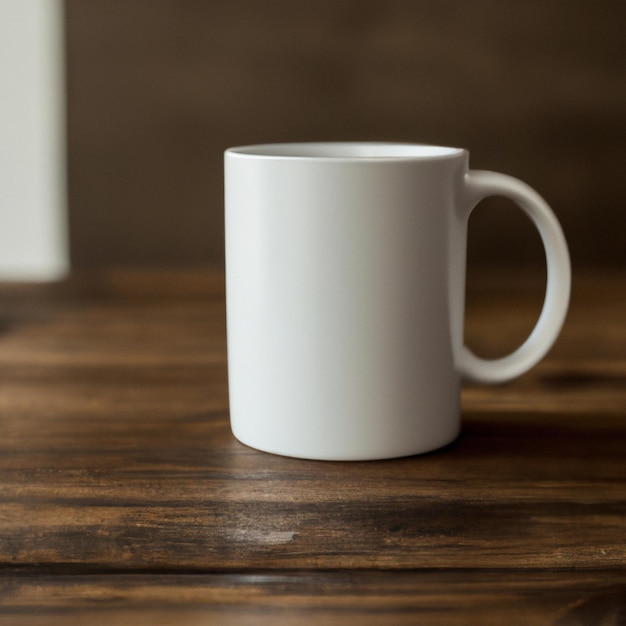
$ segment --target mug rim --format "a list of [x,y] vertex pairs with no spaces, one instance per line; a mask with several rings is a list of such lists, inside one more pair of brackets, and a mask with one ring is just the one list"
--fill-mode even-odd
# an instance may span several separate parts
[[224,151],[226,155],[246,158],[265,159],[300,160],[322,161],[326,160],[337,161],[388,161],[435,160],[457,158],[464,155],[467,151],[462,148],[419,143],[352,141],[344,142],[293,142],[256,144],[232,147]]

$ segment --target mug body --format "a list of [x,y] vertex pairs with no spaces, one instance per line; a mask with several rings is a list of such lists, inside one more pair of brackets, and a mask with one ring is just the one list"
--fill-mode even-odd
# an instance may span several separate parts
[[460,379],[455,362],[462,342],[465,248],[465,222],[457,208],[462,201],[463,177],[467,169],[467,153],[460,149],[413,145],[347,143],[343,144],[280,144],[229,149],[225,155],[225,191],[228,365],[231,426],[234,434],[242,443],[267,452],[312,459],[359,460],[391,458],[423,453],[448,444],[457,437],[460,427]]

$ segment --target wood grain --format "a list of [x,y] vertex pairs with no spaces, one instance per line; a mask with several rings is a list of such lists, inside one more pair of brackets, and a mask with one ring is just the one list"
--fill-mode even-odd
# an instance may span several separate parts
[[[463,391],[464,429],[456,443],[434,454],[383,462],[335,463],[296,460],[259,453],[236,442],[229,431],[223,282],[220,274],[82,274],[59,286],[0,285],[0,608],[30,624],[39,607],[45,616],[74,606],[76,624],[93,612],[97,597],[121,618],[151,620],[155,597],[176,613],[184,604],[190,624],[209,614],[256,623],[269,616],[283,624],[297,615],[342,615],[356,623],[365,608],[408,624],[418,611],[426,610],[431,623],[461,623],[464,611],[475,611],[480,623],[516,623],[508,618],[526,606],[527,623],[558,623],[564,612],[608,599],[612,611],[622,611],[626,564],[626,351],[624,275],[579,277],[564,333],[549,357],[526,377],[499,387],[468,386]],[[469,343],[484,353],[502,353],[512,348],[532,324],[541,300],[541,278],[523,276],[508,282],[493,276],[470,282],[467,329]],[[244,603],[244,598],[259,599],[258,608]]]
[[135,574],[103,573],[86,576],[73,574],[39,575],[21,573],[10,579],[0,579],[0,624],[36,626],[40,624],[77,624],[156,625],[177,623],[192,626],[209,623],[255,625],[320,624],[373,624],[486,625],[563,626],[575,624],[619,624],[626,608],[626,573],[613,571],[556,573],[552,572],[469,572],[291,572],[275,573],[261,572],[221,574]]

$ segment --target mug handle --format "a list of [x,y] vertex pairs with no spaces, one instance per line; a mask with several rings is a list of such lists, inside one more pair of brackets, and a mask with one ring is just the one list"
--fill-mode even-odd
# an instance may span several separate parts
[[541,314],[533,330],[527,339],[516,351],[502,358],[491,360],[479,358],[464,345],[461,350],[459,362],[459,372],[465,379],[486,383],[501,383],[521,375],[542,359],[552,346],[562,327],[569,304],[571,285],[571,267],[567,244],[560,225],[552,210],[539,194],[522,181],[506,175],[487,171],[469,171],[465,176],[465,184],[468,202],[467,218],[478,202],[488,196],[497,195],[512,199],[531,219],[539,232],[545,249],[547,268],[546,294]]

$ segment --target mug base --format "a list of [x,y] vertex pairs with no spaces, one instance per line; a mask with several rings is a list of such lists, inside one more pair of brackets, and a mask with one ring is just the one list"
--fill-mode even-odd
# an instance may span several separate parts
[[256,443],[247,441],[245,437],[240,436],[232,429],[233,435],[241,444],[258,451],[274,455],[304,460],[327,461],[337,462],[389,460],[422,455],[438,451],[455,443],[460,435],[460,427],[455,433],[437,441],[422,442],[422,445],[414,445],[410,448],[400,446],[394,449],[380,450],[357,450],[353,449],[329,453],[323,450],[306,450],[299,448],[289,448]]

